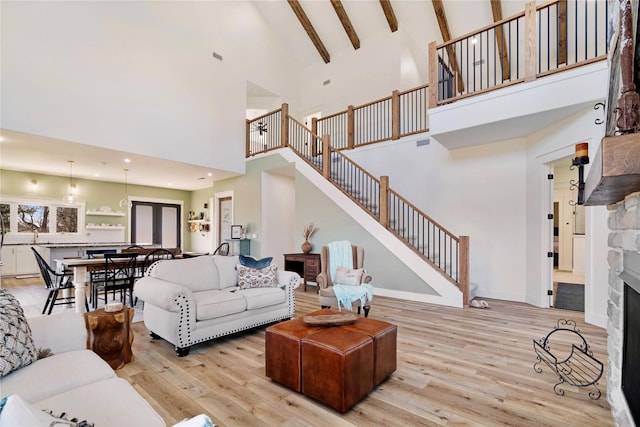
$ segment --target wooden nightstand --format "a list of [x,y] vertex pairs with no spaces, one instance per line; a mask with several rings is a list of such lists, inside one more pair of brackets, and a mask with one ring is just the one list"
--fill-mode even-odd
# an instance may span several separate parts
[[321,263],[320,254],[310,253],[297,253],[293,254],[284,254],[284,269],[287,271],[293,271],[299,274],[303,278],[304,286],[304,290],[306,293],[307,281],[316,282],[316,279],[321,270]]
[[134,308],[125,307],[118,312],[107,312],[102,308],[84,314],[88,333],[88,348],[96,353],[114,369],[118,369],[134,359],[131,347],[133,339],[133,332],[131,329],[131,325],[135,312]]

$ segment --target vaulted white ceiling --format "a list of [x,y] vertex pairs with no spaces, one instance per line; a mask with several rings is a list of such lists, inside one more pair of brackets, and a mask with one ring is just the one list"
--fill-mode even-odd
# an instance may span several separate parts
[[[129,175],[129,183],[166,187],[189,190],[208,187],[212,182],[206,178],[210,172],[215,180],[234,175],[228,171],[218,170],[165,159],[133,155],[122,150],[115,150],[40,137],[3,129],[4,141],[0,143],[0,168],[4,169],[36,172],[64,176],[69,173],[67,159],[75,159],[74,177],[119,182],[123,181],[123,157],[134,158],[136,172]],[[327,66],[288,2],[284,0],[255,0],[244,2],[253,6],[266,23],[276,39],[303,71],[306,67]],[[390,0],[398,25],[397,38],[416,54],[426,57],[428,45],[431,41],[442,42],[442,36],[432,1]],[[347,57],[358,60],[359,50],[355,50],[330,0],[301,0],[300,5],[327,51],[330,58]],[[379,0],[343,0],[341,4],[360,42],[360,46],[374,49],[380,38],[392,32]],[[443,5],[451,35],[454,38],[493,23],[491,0],[444,0]],[[501,4],[503,17],[508,17],[523,10],[526,2],[522,0],[503,0]],[[259,88],[249,83],[246,96],[275,96],[268,91],[261,93]],[[227,56],[239,54],[225,50],[225,40],[217,40],[216,50],[221,50]],[[183,22],[177,28],[163,27],[163,31],[185,31]],[[241,28],[244,16],[234,16],[233,21]],[[370,64],[371,74],[380,67],[390,66],[383,64]],[[96,165],[100,166],[100,177],[95,177]],[[424,77],[423,84],[427,82],[426,70],[421,70]],[[228,46],[239,46],[238,40],[234,40]],[[262,40],[254,39],[251,43],[259,45]],[[243,140],[234,143],[244,144]],[[211,16],[211,22],[217,21]]]

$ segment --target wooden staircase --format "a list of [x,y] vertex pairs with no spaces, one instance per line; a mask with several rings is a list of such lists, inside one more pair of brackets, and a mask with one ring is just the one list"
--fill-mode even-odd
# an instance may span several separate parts
[[[384,227],[398,239],[449,281],[458,287],[462,293],[464,306],[469,303],[469,238],[465,236],[457,236],[447,230],[388,186],[390,179],[386,176],[376,178],[330,144],[330,136],[319,137],[304,125],[289,116],[287,105],[283,104],[283,108],[251,121],[247,121],[247,157],[271,150],[288,147],[300,158],[308,164]],[[277,123],[282,127],[275,128],[269,138],[263,138],[258,145],[253,145],[249,134],[252,122]]]

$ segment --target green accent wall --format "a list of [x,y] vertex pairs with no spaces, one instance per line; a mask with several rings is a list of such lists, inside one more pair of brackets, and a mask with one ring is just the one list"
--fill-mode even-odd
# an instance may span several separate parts
[[[68,190],[69,178],[65,177],[7,170],[0,170],[0,200],[4,197],[10,196],[61,200]],[[124,197],[124,184],[111,182],[73,178],[73,182],[77,187],[76,198],[81,201],[86,201],[86,210],[95,210],[102,206],[108,206],[115,210],[120,210],[119,201]],[[154,199],[173,200],[180,200],[184,202],[184,216],[190,210],[194,210],[192,203],[192,192],[187,191],[128,184],[127,189],[128,195]],[[123,217],[100,217],[99,222],[109,224],[124,223],[125,227],[125,236],[129,237],[128,216]],[[183,249],[186,251],[190,250],[191,235],[186,230],[186,224],[182,228]],[[31,188],[31,183],[34,179],[38,181],[37,187],[35,191]],[[98,222],[94,217],[87,217],[86,222]]]

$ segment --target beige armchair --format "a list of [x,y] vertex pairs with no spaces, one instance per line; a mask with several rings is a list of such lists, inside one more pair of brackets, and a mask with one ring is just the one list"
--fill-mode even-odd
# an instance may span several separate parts
[[[332,288],[333,284],[329,273],[330,269],[330,252],[328,246],[323,246],[321,250],[321,272],[317,277],[317,282],[319,294],[319,301],[322,308],[329,308],[332,306],[338,306],[338,301]],[[364,264],[364,248],[351,244],[353,256],[353,268],[363,268]],[[361,283],[370,283],[372,279],[370,275],[365,273],[361,279]],[[351,304],[357,308],[358,315],[362,309],[360,300],[356,300]],[[365,317],[368,317],[370,306],[368,302],[363,308]]]

